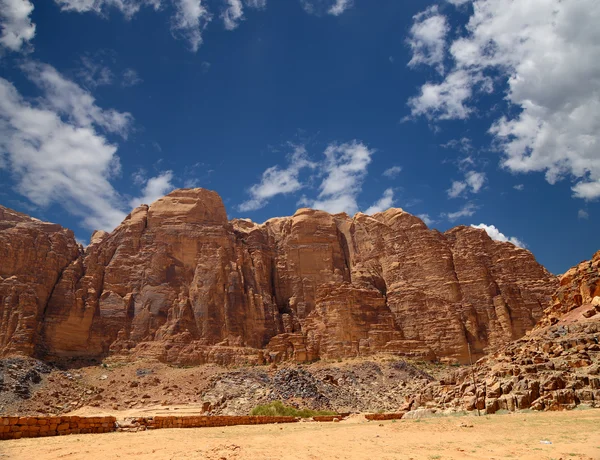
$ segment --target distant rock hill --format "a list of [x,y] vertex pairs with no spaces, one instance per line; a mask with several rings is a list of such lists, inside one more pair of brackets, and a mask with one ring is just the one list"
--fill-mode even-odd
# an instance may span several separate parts
[[468,362],[468,344],[475,358],[494,352],[531,330],[546,310],[561,311],[573,302],[587,302],[590,294],[573,294],[566,279],[553,303],[552,295],[559,286],[558,279],[541,266],[530,252],[508,243],[494,241],[482,230],[461,226],[443,233],[429,229],[420,219],[397,208],[370,216],[360,213],[353,217],[300,208],[292,217],[272,218],[263,224],[237,219],[230,222],[220,196],[205,189],[182,189],[173,192],[150,205],[138,207],[111,233],[95,232],[86,250],[77,244],[71,231],[0,207],[0,354],[6,355],[18,353],[47,359],[90,358],[118,355],[129,358],[150,357],[174,364],[198,364],[208,362],[227,364],[260,363],[292,360],[299,362],[386,353],[450,362]]

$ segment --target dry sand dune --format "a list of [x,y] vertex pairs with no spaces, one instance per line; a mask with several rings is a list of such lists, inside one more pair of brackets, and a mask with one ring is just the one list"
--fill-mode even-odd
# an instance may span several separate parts
[[127,458],[146,459],[207,459],[211,460],[232,459],[427,459],[600,459],[600,410],[581,411],[538,413],[516,413],[508,415],[451,417],[391,422],[367,422],[363,417],[355,416],[340,423],[304,423],[281,425],[188,429],[169,429],[131,433],[114,433],[98,435],[74,435],[61,437],[0,441],[0,458],[15,460],[83,459],[87,460]]

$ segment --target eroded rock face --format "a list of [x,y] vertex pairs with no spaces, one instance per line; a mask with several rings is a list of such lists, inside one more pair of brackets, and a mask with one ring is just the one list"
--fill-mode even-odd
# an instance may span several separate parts
[[424,391],[411,401],[410,405],[472,410],[476,408],[491,413],[501,410],[515,411],[520,409],[553,410],[571,409],[580,404],[597,407],[600,403],[600,300],[598,286],[600,275],[600,251],[589,261],[583,262],[572,268],[560,277],[560,285],[553,297],[553,304],[545,310],[543,317],[527,335],[477,362],[475,366],[475,382],[470,369],[464,368],[456,372],[443,382],[431,383]]
[[[229,222],[219,195],[203,189],[177,190],[149,206],[137,207],[113,233],[95,232],[84,255],[68,252],[60,277],[45,297],[36,297],[44,314],[34,320],[38,332],[31,337],[37,354],[48,357],[123,355],[155,357],[168,362],[191,364],[206,362],[259,362],[292,359],[300,362],[385,352],[434,359],[466,362],[469,344],[476,359],[530,330],[548,305],[558,281],[533,259],[532,254],[511,244],[492,241],[484,231],[460,226],[443,234],[427,228],[421,220],[397,208],[369,216],[360,213],[353,217],[300,208],[293,217],[272,219],[260,225],[242,219]],[[3,334],[13,336],[8,326]]]
[[63,270],[80,255],[80,249],[72,232],[58,225],[40,221],[4,207],[0,206],[0,355],[16,353],[32,354],[39,337],[39,329],[43,322],[46,307],[51,294]]

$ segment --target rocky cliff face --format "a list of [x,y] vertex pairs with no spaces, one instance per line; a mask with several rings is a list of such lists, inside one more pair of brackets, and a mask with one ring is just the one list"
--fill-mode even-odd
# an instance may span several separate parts
[[[494,350],[532,328],[550,302],[558,282],[526,250],[491,240],[484,231],[460,226],[445,233],[428,229],[421,220],[397,208],[369,216],[360,213],[353,217],[301,208],[293,217],[272,219],[260,225],[242,219],[229,222],[219,195],[203,189],[177,190],[152,204],[135,209],[113,233],[96,232],[84,254],[80,254],[69,231],[19,215],[24,223],[16,224],[8,218],[0,220],[0,250],[10,262],[2,265],[2,287],[31,266],[44,273],[44,278],[30,273],[16,288],[23,305],[11,299],[6,288],[0,291],[4,352],[16,350],[48,357],[150,356],[173,363],[299,361],[365,355],[381,352],[460,362],[468,361],[467,343],[477,357]],[[21,253],[12,249],[21,238],[18,224],[31,229],[31,241],[43,240],[39,235],[54,231],[55,246],[41,246],[35,253],[27,242]],[[19,333],[6,318],[16,315],[28,316]],[[30,291],[40,281],[45,287],[38,292]]]
[[513,411],[518,409],[551,410],[570,409],[580,404],[596,407],[600,406],[600,251],[589,261],[583,262],[572,268],[560,277],[560,285],[553,297],[553,303],[545,311],[543,317],[527,335],[479,361],[475,367],[476,378],[474,383],[470,369],[465,368],[456,372],[444,381],[433,383],[410,403],[414,407],[425,405],[436,407],[471,410],[477,407],[491,414],[499,410]]
[[32,355],[37,344],[48,301],[64,269],[80,256],[80,246],[76,243],[73,233],[57,225],[40,221],[0,206],[0,356],[15,352]]

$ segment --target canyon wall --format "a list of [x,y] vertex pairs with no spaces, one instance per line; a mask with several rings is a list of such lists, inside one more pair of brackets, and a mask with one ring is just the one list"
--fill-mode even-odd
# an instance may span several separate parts
[[429,229],[420,219],[396,208],[370,216],[359,213],[353,217],[300,208],[292,217],[274,218],[260,225],[244,219],[229,220],[219,195],[199,188],[173,191],[150,206],[137,207],[112,233],[95,232],[84,253],[77,245],[70,231],[0,208],[0,349],[3,354],[17,352],[49,358],[121,356],[130,359],[143,355],[178,364],[219,363],[259,363],[291,359],[300,362],[385,352],[426,359],[467,362],[469,344],[476,358],[526,334],[551,304],[551,297],[559,281],[536,262],[531,252],[508,243],[492,241],[483,230],[460,226],[443,233]]

